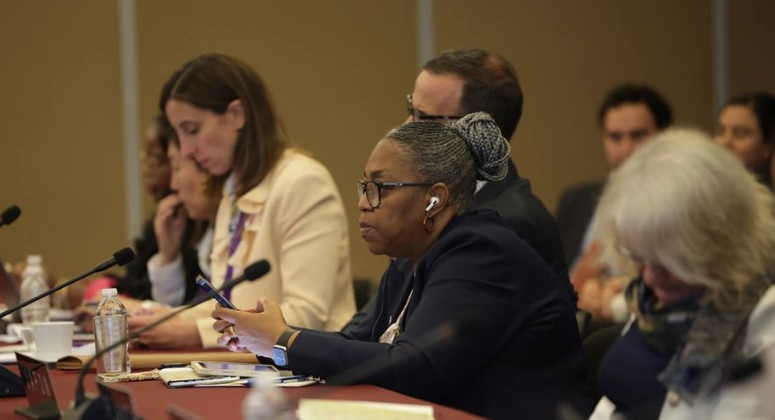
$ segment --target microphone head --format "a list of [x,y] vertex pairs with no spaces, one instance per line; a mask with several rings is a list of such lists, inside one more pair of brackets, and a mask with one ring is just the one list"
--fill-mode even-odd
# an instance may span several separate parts
[[113,258],[117,265],[123,266],[131,261],[135,258],[135,253],[129,246],[118,251],[113,254]]
[[266,260],[260,260],[249,265],[245,268],[243,272],[243,276],[246,280],[251,281],[259,278],[263,276],[269,272],[271,268],[270,263]]
[[0,224],[11,224],[20,216],[21,212],[20,208],[16,205],[12,205],[5,210],[0,215]]

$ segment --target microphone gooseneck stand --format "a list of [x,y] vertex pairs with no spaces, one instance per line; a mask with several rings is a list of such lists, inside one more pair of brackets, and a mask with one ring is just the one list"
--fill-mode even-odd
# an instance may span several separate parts
[[[91,365],[100,357],[132,340],[140,337],[143,333],[152,329],[181,313],[211,299],[210,295],[205,294],[197,297],[183,307],[171,312],[120,340],[101,350],[84,363],[79,373],[73,407],[62,416],[62,420],[78,419],[82,420],[103,419],[108,418],[108,413],[113,412],[112,401],[102,396],[92,399],[88,398],[84,390],[84,382],[85,376]],[[225,284],[217,290],[222,291],[230,289],[245,281],[253,281],[269,272],[270,266],[266,260],[262,260],[245,267],[243,275]]]

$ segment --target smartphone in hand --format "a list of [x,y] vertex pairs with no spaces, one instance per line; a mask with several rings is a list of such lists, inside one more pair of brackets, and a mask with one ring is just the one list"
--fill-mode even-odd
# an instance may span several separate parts
[[196,283],[204,290],[223,307],[235,310],[239,309],[235,306],[225,297],[209,282],[205,278],[201,276],[197,276]]

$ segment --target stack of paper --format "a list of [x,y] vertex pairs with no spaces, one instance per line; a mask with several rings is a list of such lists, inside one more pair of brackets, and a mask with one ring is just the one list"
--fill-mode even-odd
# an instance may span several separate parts
[[417,405],[373,402],[311,399],[302,399],[299,403],[297,414],[299,420],[402,420],[434,420],[433,407],[428,405]]

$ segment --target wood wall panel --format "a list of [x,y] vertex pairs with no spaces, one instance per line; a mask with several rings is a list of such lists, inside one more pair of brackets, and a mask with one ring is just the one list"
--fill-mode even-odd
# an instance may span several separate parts
[[[272,92],[287,127],[297,144],[310,151],[332,171],[346,204],[350,226],[354,274],[378,279],[387,261],[370,255],[358,234],[355,183],[376,140],[405,118],[404,95],[412,90],[416,66],[415,1],[370,2],[350,0],[272,2],[241,0],[212,1],[136,0],[140,106],[143,129],[157,112],[158,90],[169,74],[186,60],[205,51],[221,51],[241,57],[259,71]],[[39,1],[7,0],[0,2],[0,166],[0,207],[19,203],[25,213],[15,225],[0,229],[0,257],[13,261],[37,251],[62,275],[74,275],[124,244],[125,216],[122,144],[118,11],[116,0]],[[513,140],[513,155],[522,173],[531,178],[536,192],[552,210],[562,189],[577,182],[602,178],[607,174],[595,114],[603,93],[618,81],[637,81],[653,84],[673,103],[677,122],[711,130],[713,123],[710,1],[573,1],[435,0],[434,9],[436,51],[475,45],[501,53],[518,67],[526,97],[524,118]],[[774,91],[775,58],[768,52],[774,34],[768,19],[775,12],[771,1],[729,1],[731,90],[737,92],[758,88]]]
[[117,7],[115,1],[41,1],[9,0],[0,2],[0,125],[0,208],[17,203],[22,209],[23,215],[15,224],[0,229],[0,256],[6,261],[18,261],[30,253],[41,253],[45,262],[59,275],[69,276],[91,268],[125,244],[125,216],[121,130],[120,78],[118,52]]

